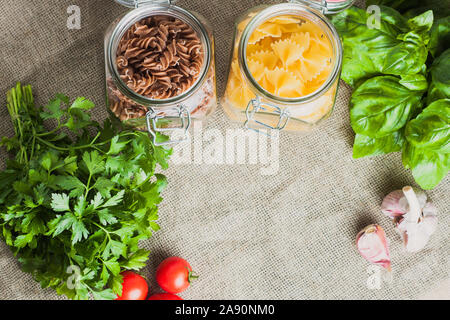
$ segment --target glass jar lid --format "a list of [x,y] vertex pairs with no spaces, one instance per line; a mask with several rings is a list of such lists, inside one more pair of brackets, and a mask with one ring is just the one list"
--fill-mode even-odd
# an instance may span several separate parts
[[137,8],[140,6],[148,4],[173,4],[177,1],[175,0],[115,0],[115,2],[130,8]]
[[316,9],[320,11],[324,14],[334,14],[344,10],[350,7],[355,1],[356,0],[289,0],[289,2],[300,3],[311,7]]

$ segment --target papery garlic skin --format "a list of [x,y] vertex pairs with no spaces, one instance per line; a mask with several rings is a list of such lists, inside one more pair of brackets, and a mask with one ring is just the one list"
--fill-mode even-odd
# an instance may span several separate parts
[[357,240],[356,241],[358,250],[363,257],[372,264],[381,266],[389,271],[391,270],[391,262],[389,250],[389,241],[382,227],[376,224],[372,224],[363,229],[357,236]]
[[407,203],[406,201],[406,206],[404,201],[400,201],[404,196],[403,192],[400,190],[395,190],[389,194],[385,197],[381,206],[381,209],[383,213],[391,218],[395,218],[396,217],[401,216],[407,212]]
[[[383,201],[381,206],[381,210],[384,214],[392,219],[396,218],[401,217],[409,211],[409,204],[402,190],[395,190],[386,196]],[[427,195],[422,191],[414,189],[418,200],[422,208],[424,207],[427,202]]]
[[408,220],[407,213],[404,218],[399,219],[396,225],[396,229],[402,238],[404,246],[407,252],[411,252],[412,253],[417,252],[423,249],[429,241],[432,234],[436,231],[437,227],[438,220],[437,215],[437,209],[431,203],[427,203],[422,210],[422,216],[418,222],[414,221]]

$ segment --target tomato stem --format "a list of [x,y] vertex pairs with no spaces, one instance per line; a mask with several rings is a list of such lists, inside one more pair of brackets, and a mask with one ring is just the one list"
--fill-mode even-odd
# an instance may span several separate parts
[[189,270],[189,268],[187,268],[189,273],[188,276],[188,281],[190,285],[193,279],[194,280],[199,278],[199,276],[194,274],[192,270]]

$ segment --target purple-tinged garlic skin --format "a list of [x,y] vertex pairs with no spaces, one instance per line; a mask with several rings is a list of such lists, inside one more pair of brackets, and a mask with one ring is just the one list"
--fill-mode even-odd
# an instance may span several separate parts
[[417,252],[423,249],[429,241],[432,234],[436,231],[438,222],[437,213],[437,209],[430,202],[424,202],[419,198],[411,187],[405,187],[402,191],[409,204],[408,207],[408,211],[402,216],[396,218],[396,229],[402,238],[405,250],[412,253]]
[[372,264],[381,266],[391,272],[391,262],[389,250],[389,241],[382,227],[375,224],[373,224],[368,226],[358,233],[356,242],[358,250],[363,258]]
[[[392,219],[395,219],[401,217],[409,211],[409,204],[402,190],[395,190],[386,196],[383,201],[381,206],[381,210],[384,214]],[[416,195],[422,208],[427,202],[427,195],[422,191],[415,189]]]

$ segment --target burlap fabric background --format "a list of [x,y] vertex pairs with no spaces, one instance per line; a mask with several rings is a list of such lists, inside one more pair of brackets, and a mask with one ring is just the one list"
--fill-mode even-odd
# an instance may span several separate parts
[[[411,175],[402,167],[400,154],[357,160],[351,159],[353,134],[349,124],[348,103],[351,91],[343,84],[340,89],[335,113],[320,129],[306,136],[282,134],[280,144],[280,169],[277,175],[262,176],[258,165],[173,165],[166,173],[169,179],[169,187],[164,193],[165,200],[160,209],[160,231],[142,246],[152,250],[150,262],[144,273],[152,282],[152,291],[157,291],[153,272],[160,261],[171,254],[187,258],[202,277],[182,296],[186,299],[405,299],[420,297],[437,286],[448,293],[445,283],[449,275],[449,201],[450,181],[446,179],[429,195],[440,210],[439,228],[424,252],[416,254],[405,254],[389,220],[380,213],[380,204],[384,195],[405,185],[414,183]],[[104,91],[103,33],[110,22],[126,9],[110,0],[86,0],[34,1],[18,0],[12,3],[2,0],[0,43],[0,93],[1,97],[18,81],[32,84],[39,103],[44,103],[59,91],[73,97],[83,95],[96,101],[95,118],[104,119]],[[254,0],[183,0],[178,5],[202,13],[214,26],[216,35],[218,88],[219,96],[223,93],[234,20],[241,12],[259,4],[278,1]],[[386,230],[391,242],[394,278],[391,284],[383,284],[380,290],[369,290],[366,284],[369,275],[368,264],[358,253],[354,244],[357,232],[369,223],[380,223]],[[0,299],[53,299],[60,298],[51,290],[43,290],[23,271],[3,241],[0,245]],[[78,5],[81,9],[82,19],[81,30],[68,30],[66,26],[68,5]],[[208,125],[224,133],[231,125],[219,107]],[[3,102],[0,109],[0,135],[10,135],[13,131]],[[0,157],[2,163],[6,156],[3,150]]]

